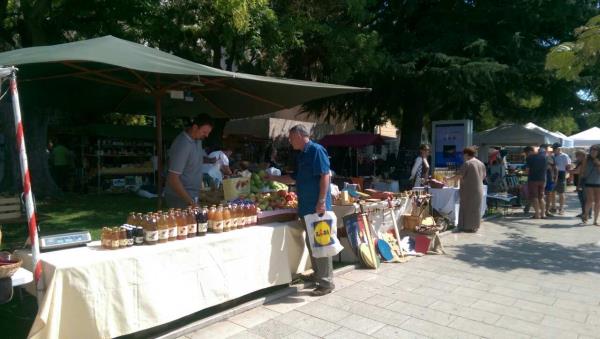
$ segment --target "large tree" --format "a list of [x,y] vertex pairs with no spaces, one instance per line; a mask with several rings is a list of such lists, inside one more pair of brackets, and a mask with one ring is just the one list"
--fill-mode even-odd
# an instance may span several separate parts
[[[0,49],[4,50],[59,43],[110,34],[132,39],[139,39],[145,16],[161,1],[135,1],[101,0],[80,1],[74,0],[30,0],[26,1],[0,0],[0,22],[4,29],[0,31]],[[22,101],[23,118],[26,136],[26,144],[28,149],[33,190],[37,197],[60,194],[59,190],[49,173],[46,152],[48,122],[64,113],[53,110],[47,107],[37,107],[34,102]],[[14,177],[9,176],[3,186],[10,190],[16,187]],[[3,125],[5,135],[12,136],[11,124],[7,123]],[[14,148],[10,147],[10,159],[18,159]],[[14,167],[17,161],[9,162]],[[6,112],[7,106],[2,106]]]
[[600,24],[600,15],[590,19],[586,24],[579,27],[574,31],[574,37],[572,41],[566,41],[557,46],[553,47],[546,59],[546,68],[551,71],[560,79],[564,79],[571,82],[582,89],[579,94],[587,104],[587,111],[575,117],[580,129],[587,129],[591,127],[600,125],[600,102],[598,98],[600,95]]
[[[456,118],[472,118],[478,126],[486,127],[507,119],[515,121],[542,120],[557,114],[580,109],[581,104],[573,84],[555,77],[544,69],[544,57],[551,47],[572,37],[572,29],[597,12],[597,1],[545,1],[529,0],[504,2],[451,0],[400,1],[341,1],[314,3],[307,7],[297,6],[295,17],[310,18],[310,28],[303,31],[304,43],[301,49],[291,50],[288,62],[297,64],[291,69],[305,70],[294,74],[307,77],[316,73],[318,80],[340,81],[374,88],[370,95],[340,99],[320,107],[335,115],[352,116],[365,119],[390,118],[401,126],[402,133],[402,145],[414,149],[420,141],[421,128],[426,121]],[[351,50],[353,39],[343,39],[345,35],[367,37],[369,44]],[[363,63],[362,55],[369,56]]]
[[[581,109],[581,101],[575,94],[576,84],[556,77],[544,69],[544,56],[552,46],[573,38],[572,30],[597,12],[598,1],[523,0],[502,2],[453,0],[335,0],[329,1],[307,0],[46,0],[0,0],[0,20],[4,28],[0,33],[0,49],[9,49],[64,42],[109,34],[154,46],[192,60],[232,70],[369,87],[374,88],[370,94],[341,97],[314,103],[310,108],[333,117],[352,117],[360,128],[369,129],[388,118],[401,126],[403,147],[415,148],[420,141],[421,128],[433,120],[455,118],[473,118],[477,126],[488,127],[507,119],[520,121],[547,118],[560,112],[576,112]],[[47,109],[25,107],[24,111],[32,156],[41,158],[45,149],[44,134],[49,114]],[[40,197],[56,190],[43,167],[32,171],[35,191]]]
[[[277,69],[277,56],[270,56],[283,47],[274,42],[281,41],[277,28],[275,16],[267,0],[137,0],[133,1],[109,0],[30,0],[26,1],[0,0],[0,21],[4,28],[0,33],[0,50],[61,43],[102,36],[108,34],[153,46],[192,60],[231,70],[237,67],[255,68],[262,73],[268,69]],[[83,123],[93,118],[85,116],[85,112],[68,112],[36,107],[35,102],[23,102],[23,115],[27,137],[27,146],[31,161],[31,170],[34,192],[39,197],[59,194],[58,188],[50,176],[45,156],[48,123],[68,116],[72,122]],[[3,124],[5,134],[11,136],[11,124]],[[16,184],[14,180],[3,187],[15,190]],[[14,149],[10,147],[12,160],[17,158]],[[14,166],[17,162],[8,162]]]

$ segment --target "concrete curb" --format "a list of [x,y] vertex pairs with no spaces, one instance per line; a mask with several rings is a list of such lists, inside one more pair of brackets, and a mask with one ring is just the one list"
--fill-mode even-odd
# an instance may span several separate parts
[[[189,324],[183,327],[176,329],[171,332],[158,337],[156,339],[175,339],[213,324],[227,319],[247,311],[251,309],[259,307],[265,304],[285,297],[298,292],[303,289],[313,286],[313,283],[304,283],[285,288],[254,300],[244,303],[233,308]],[[334,270],[334,277],[342,275],[352,271],[358,268],[358,265],[349,265]]]

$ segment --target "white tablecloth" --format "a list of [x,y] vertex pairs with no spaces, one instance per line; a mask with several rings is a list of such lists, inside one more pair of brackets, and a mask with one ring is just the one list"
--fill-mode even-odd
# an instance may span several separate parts
[[291,282],[292,274],[304,271],[310,264],[303,238],[303,231],[296,222],[285,224],[273,224],[248,228],[236,231],[151,246],[140,246],[117,250],[103,250],[97,242],[91,246],[42,254],[46,293],[29,336],[35,338],[110,338],[135,332],[169,322],[201,310],[268,287]]
[[21,267],[11,276],[12,284],[12,286],[15,287],[25,285],[31,283],[33,280],[33,274],[29,271]]
[[[449,219],[454,222],[454,226],[458,224],[458,219],[460,203],[459,188],[445,187],[440,189],[430,188],[429,191],[431,195],[431,201],[432,207],[442,214],[448,216]],[[487,208],[486,200],[487,192],[487,185],[484,185],[484,193],[482,199],[481,212],[481,216],[484,215]],[[425,188],[415,188],[415,190],[422,190]]]

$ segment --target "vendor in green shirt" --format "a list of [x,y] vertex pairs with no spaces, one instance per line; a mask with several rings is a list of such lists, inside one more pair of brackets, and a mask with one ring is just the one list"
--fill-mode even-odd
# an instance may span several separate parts
[[50,155],[50,163],[52,167],[54,175],[54,179],[56,183],[63,191],[68,188],[69,172],[71,167],[72,157],[72,152],[58,140],[52,149]]

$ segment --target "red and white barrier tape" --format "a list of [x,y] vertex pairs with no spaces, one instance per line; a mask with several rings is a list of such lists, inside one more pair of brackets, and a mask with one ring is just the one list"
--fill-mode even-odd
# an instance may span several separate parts
[[39,241],[35,211],[31,188],[30,171],[29,173],[28,163],[20,106],[16,77],[16,69],[13,67],[10,77],[10,89],[12,96],[12,100],[16,132],[16,138],[20,161],[23,187],[23,192],[26,208],[28,220],[28,227],[30,240],[32,251],[32,256],[34,271],[33,273],[36,286],[37,296],[39,306],[42,299],[44,290],[42,275],[42,268],[39,259],[40,255],[39,246]]

